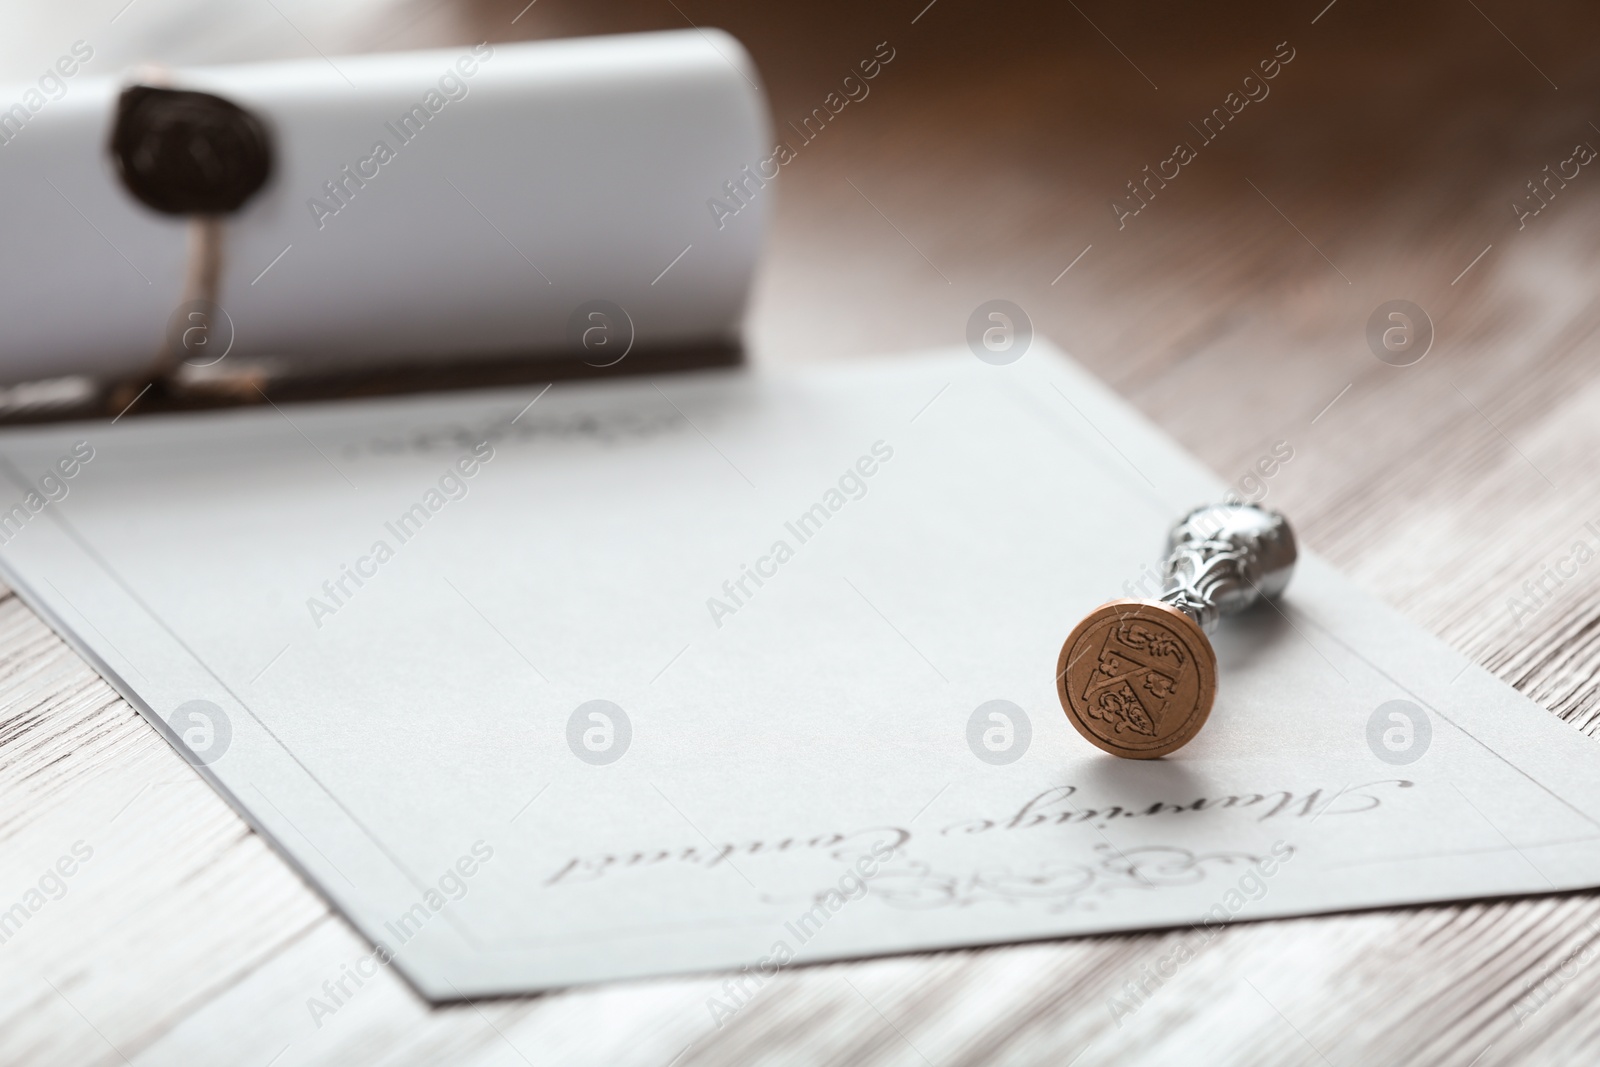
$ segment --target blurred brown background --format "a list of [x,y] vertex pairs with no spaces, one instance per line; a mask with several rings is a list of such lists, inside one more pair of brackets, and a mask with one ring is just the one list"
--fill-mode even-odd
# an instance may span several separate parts
[[[777,125],[803,117],[881,40],[897,53],[867,100],[851,106],[783,173],[776,228],[751,324],[757,353],[803,359],[956,341],[974,304],[994,294],[1018,300],[1044,332],[1127,390],[1143,391],[1159,371],[1173,388],[1208,365],[1207,350],[1249,321],[1269,320],[1283,348],[1317,345],[1323,332],[1345,334],[1347,355],[1363,359],[1360,326],[1377,302],[1404,295],[1429,308],[1444,340],[1471,325],[1452,321],[1479,290],[1449,283],[1488,244],[1516,232],[1509,204],[1528,180],[1594,130],[1598,16],[1592,4],[1476,5],[1470,0],[1399,5],[1348,0],[1287,4],[985,4],[961,0],[883,4],[742,5],[691,0],[646,0],[595,7],[566,0],[476,2],[418,8],[418,41],[448,20],[492,39],[718,25],[743,40],[763,73]],[[1151,206],[1119,233],[1106,203],[1179,141],[1283,40],[1297,58]],[[853,181],[910,239],[899,237],[845,181]],[[1095,248],[1053,287],[1049,282],[1091,242]]]

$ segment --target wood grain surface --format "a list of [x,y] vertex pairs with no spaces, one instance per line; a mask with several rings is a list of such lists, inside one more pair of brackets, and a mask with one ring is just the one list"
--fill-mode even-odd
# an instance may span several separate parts
[[[1275,441],[1290,442],[1294,458],[1267,482],[1267,500],[1292,514],[1303,539],[1383,598],[1579,729],[1592,734],[1600,716],[1600,562],[1549,578],[1575,541],[1600,542],[1600,299],[1600,170],[1529,192],[1582,141],[1600,147],[1600,22],[1591,6],[1479,0],[1394,5],[1358,0],[1223,5],[930,3],[737,5],[727,0],[630,0],[597,10],[576,0],[233,4],[121,0],[9,12],[2,72],[21,79],[77,37],[172,61],[300,55],[698,25],[730,28],[756,56],[780,127],[807,114],[883,41],[895,51],[866,97],[842,110],[770,187],[777,211],[748,326],[750,359],[787,364],[958,343],[978,302],[1003,296],[1227,479],[1239,479]],[[1599,1054],[1599,895],[1588,893],[1231,926],[1118,1026],[1105,998],[1172,945],[1177,934],[1113,936],[802,968],[783,973],[720,1030],[704,1007],[718,977],[661,980],[433,1009],[385,972],[317,1027],[305,1001],[368,949],[109,687],[13,596],[0,601],[0,905],[10,903],[83,842],[65,891],[0,946],[0,1064],[640,1064],[1426,1064],[1593,1063]],[[1368,315],[1391,298],[1423,306],[1436,330],[1427,358],[1405,368],[1379,362],[1364,339]],[[1294,57],[1212,142],[1192,129],[1284,41]],[[1196,156],[1121,225],[1110,203],[1185,140]]]

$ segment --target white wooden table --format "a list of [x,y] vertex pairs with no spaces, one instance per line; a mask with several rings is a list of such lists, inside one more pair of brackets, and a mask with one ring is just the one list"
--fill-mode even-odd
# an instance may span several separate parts
[[[1520,230],[1509,204],[1579,140],[1600,145],[1595,15],[1572,2],[1520,8],[1500,0],[1429,3],[1400,13],[1361,0],[1187,11],[1093,3],[999,9],[953,0],[857,10],[839,0],[749,13],[730,3],[630,2],[591,12],[574,0],[316,4],[107,0],[0,14],[0,66],[23,79],[79,38],[93,42],[107,67],[152,53],[177,61],[297,55],[697,24],[726,25],[747,41],[765,73],[779,122],[813,108],[851,65],[888,39],[897,58],[785,174],[748,332],[753,360],[798,362],[956,343],[977,302],[1003,295],[1223,475],[1234,478],[1280,439],[1295,449],[1266,498],[1293,516],[1306,544],[1580,730],[1595,731],[1600,640],[1600,562],[1553,582],[1531,615],[1508,606],[1579,540],[1600,546],[1600,253],[1600,177],[1584,171]],[[0,949],[0,1064],[641,1064],[1415,1064],[1592,1063],[1597,1056],[1600,900],[1590,893],[1232,926],[1118,1027],[1105,1000],[1177,935],[1114,936],[785,971],[723,1030],[713,1028],[704,1000],[721,979],[697,976],[434,1009],[383,971],[317,1027],[306,1004],[369,948],[41,621],[10,595],[0,602],[0,909],[19,899],[80,842],[93,853]],[[1296,54],[1261,100],[1120,231],[1107,203],[1284,39]],[[1406,369],[1380,364],[1362,339],[1367,315],[1391,297],[1422,304],[1438,330],[1428,358]]]

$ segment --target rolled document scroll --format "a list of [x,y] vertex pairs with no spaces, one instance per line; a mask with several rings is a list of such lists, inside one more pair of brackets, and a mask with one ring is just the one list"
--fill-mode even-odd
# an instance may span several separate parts
[[[275,357],[328,370],[373,361],[563,353],[593,323],[623,318],[637,348],[729,343],[737,333],[773,190],[755,165],[769,153],[769,122],[753,66],[737,41],[719,32],[686,31],[170,71],[171,86],[217,94],[259,115],[271,129],[279,153],[269,185],[231,218],[218,300],[234,358]],[[0,260],[0,380],[11,382],[78,374],[105,378],[145,368],[184,298],[187,223],[144,207],[118,182],[107,146],[118,94],[129,78],[74,79],[70,92],[32,113],[0,115],[0,210],[6,217]],[[708,201],[726,202],[732,188],[745,206],[734,216],[710,210]],[[613,309],[603,321],[585,316],[596,305]]]

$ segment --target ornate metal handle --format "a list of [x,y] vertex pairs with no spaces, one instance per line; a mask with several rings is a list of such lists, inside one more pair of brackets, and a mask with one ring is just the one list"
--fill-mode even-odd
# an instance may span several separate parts
[[1201,506],[1188,514],[1170,530],[1163,572],[1165,581],[1159,600],[1183,611],[1207,633],[1212,632],[1221,616],[1239,613],[1264,597],[1274,597],[1285,589],[1297,557],[1296,541],[1286,519],[1275,511],[1251,504]]

